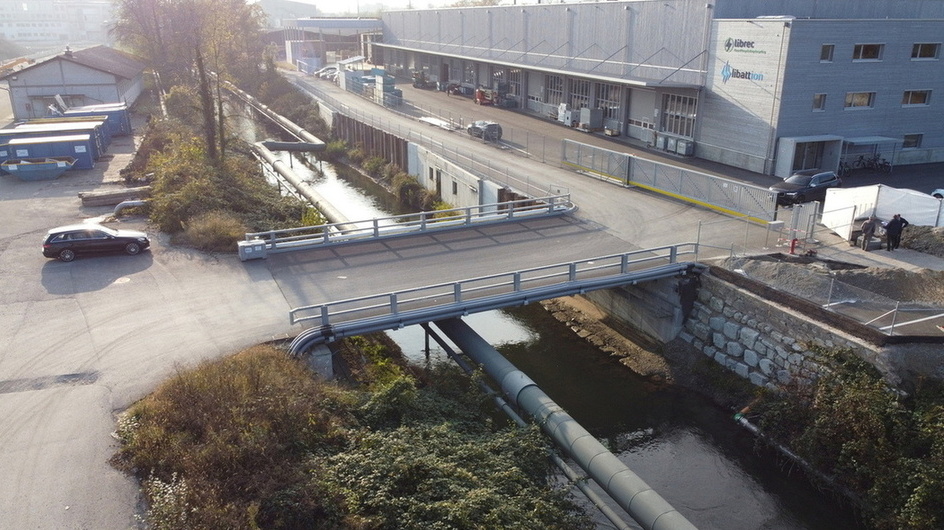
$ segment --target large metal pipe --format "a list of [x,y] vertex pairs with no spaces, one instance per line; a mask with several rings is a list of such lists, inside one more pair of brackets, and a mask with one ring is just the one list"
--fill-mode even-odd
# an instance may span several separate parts
[[467,356],[482,367],[488,375],[501,385],[503,391],[510,400],[530,415],[557,444],[568,452],[577,464],[607,492],[619,505],[647,530],[688,530],[697,528],[626,466],[540,389],[528,376],[518,369],[458,317],[434,322]]
[[358,228],[336,208],[315,190],[296,175],[294,171],[283,162],[277,159],[273,153],[261,142],[256,142],[253,146],[254,151],[264,160],[316,208],[321,212],[330,223],[340,224],[338,228],[345,230],[354,230]]
[[[618,530],[631,530],[631,526],[625,522],[621,516],[607,504],[605,500],[591,488],[590,484],[579,475],[554,451],[548,456],[551,460],[571,482],[574,486],[578,488]],[[509,405],[505,399],[496,392],[485,381],[479,381],[479,387],[486,395],[491,396],[496,406],[520,427],[525,427],[529,424]],[[428,323],[422,325],[427,334],[434,339],[452,360],[465,372],[471,376],[474,371],[474,367],[470,365],[443,339],[431,329]]]

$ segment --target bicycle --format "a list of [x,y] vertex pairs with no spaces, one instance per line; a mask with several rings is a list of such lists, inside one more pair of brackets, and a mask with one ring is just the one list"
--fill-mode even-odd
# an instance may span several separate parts
[[891,163],[884,158],[880,158],[875,164],[875,169],[881,172],[890,173],[892,168]]

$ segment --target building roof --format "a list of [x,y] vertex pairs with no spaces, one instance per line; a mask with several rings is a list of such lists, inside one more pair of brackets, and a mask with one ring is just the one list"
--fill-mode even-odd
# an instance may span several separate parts
[[102,45],[74,51],[68,49],[64,52],[46,60],[36,62],[26,67],[4,75],[0,79],[15,75],[54,61],[67,61],[117,76],[126,79],[132,79],[141,74],[146,67],[145,63],[133,55]]

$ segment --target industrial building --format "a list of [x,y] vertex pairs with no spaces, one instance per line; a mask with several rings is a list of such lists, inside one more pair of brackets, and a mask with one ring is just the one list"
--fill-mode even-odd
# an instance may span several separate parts
[[106,104],[121,104],[131,106],[143,90],[143,77],[146,65],[133,55],[104,46],[97,46],[74,51],[67,48],[64,52],[48,59],[33,63],[0,76],[0,80],[7,82],[15,121],[39,118],[66,112],[69,108]]
[[944,39],[944,2],[922,0],[833,2],[796,0],[635,0],[603,2],[513,5],[392,11],[382,14],[382,41],[373,43],[373,57],[390,72],[407,79],[420,70],[441,87],[486,88],[498,91],[507,104],[572,126],[645,142],[653,147],[778,176],[806,168],[838,169],[842,161],[851,163],[859,157],[881,156],[896,165],[944,162],[944,101],[932,93],[944,91],[941,44]]

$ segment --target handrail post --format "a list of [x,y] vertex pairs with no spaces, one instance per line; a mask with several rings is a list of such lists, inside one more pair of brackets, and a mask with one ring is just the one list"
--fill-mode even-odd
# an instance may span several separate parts
[[378,239],[379,235],[379,221],[376,217],[373,220],[373,237]]
[[519,272],[514,272],[513,275],[513,292],[517,292],[521,290],[521,273]]
[[571,262],[568,267],[569,269],[569,281],[576,281],[577,270],[577,266],[576,262]]
[[676,245],[674,245],[670,247],[670,253],[669,262],[672,263],[676,263],[677,259],[678,249]]
[[389,297],[390,299],[390,306],[391,314],[397,314],[398,312],[397,301],[397,293],[393,292],[395,293],[390,293]]
[[900,301],[896,301],[895,309],[892,316],[892,322],[889,331],[889,335],[894,335],[894,329],[896,324],[898,311],[899,311]]
[[321,306],[321,319],[323,327],[329,326],[329,312],[328,305],[326,304]]
[[427,222],[426,213],[427,212],[424,211],[420,212],[420,230],[425,232],[427,227]]
[[620,258],[620,274],[626,274],[628,271],[628,265],[629,257],[628,253],[623,253]]
[[466,223],[464,224],[470,225],[472,222],[472,207],[467,207],[466,209],[465,207],[466,217]]
[[461,282],[457,282],[455,283],[454,284],[454,302],[458,303],[462,301],[462,295]]

